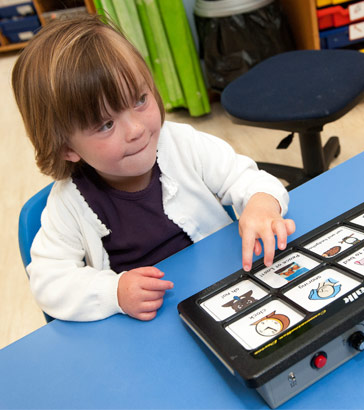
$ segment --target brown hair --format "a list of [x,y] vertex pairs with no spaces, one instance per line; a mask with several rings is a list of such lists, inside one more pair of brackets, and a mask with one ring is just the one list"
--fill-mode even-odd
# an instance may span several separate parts
[[57,21],[48,24],[34,37],[23,51],[15,64],[12,75],[12,84],[17,104],[22,115],[27,133],[35,149],[37,165],[43,173],[58,180],[69,177],[74,171],[77,163],[66,161],[63,157],[64,148],[67,144],[71,135],[77,130],[83,130],[101,123],[107,113],[107,106],[116,113],[130,107],[140,96],[141,91],[136,77],[141,75],[155,97],[160,109],[162,124],[165,113],[163,104],[146,63],[138,52],[118,29],[104,23],[99,16],[87,16],[81,18]]

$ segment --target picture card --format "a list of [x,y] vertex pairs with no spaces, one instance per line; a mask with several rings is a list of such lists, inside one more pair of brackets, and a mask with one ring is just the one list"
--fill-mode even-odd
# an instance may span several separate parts
[[253,312],[245,316],[226,327],[226,329],[245,349],[250,350],[254,349],[266,343],[302,320],[304,316],[291,307],[279,300],[273,300],[262,306]]
[[305,248],[325,258],[330,258],[335,256],[339,254],[345,250],[358,243],[364,239],[364,234],[360,232],[350,228],[344,226],[340,226],[321,237],[311,242],[305,246]]
[[239,312],[261,299],[269,293],[250,280],[243,280],[208,299],[200,304],[201,307],[212,316],[215,320],[220,321],[225,319],[231,316],[237,312]]
[[360,215],[351,220],[351,222],[361,226],[364,226],[364,213]]
[[265,268],[255,273],[255,276],[260,279],[273,288],[280,288],[289,282],[314,268],[319,265],[319,262],[299,252],[294,252],[274,263],[272,266]]
[[352,254],[339,261],[339,264],[356,272],[364,276],[364,248],[361,248]]
[[338,271],[331,268],[328,268],[319,273],[296,286],[285,293],[287,297],[308,311],[313,312],[321,309],[336,300],[339,299],[348,292],[360,284],[361,282],[350,277]]

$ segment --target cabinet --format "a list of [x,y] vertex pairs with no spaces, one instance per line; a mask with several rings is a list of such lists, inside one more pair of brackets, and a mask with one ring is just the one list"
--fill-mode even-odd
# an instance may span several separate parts
[[[348,5],[356,3],[362,3],[361,1],[345,0],[280,0],[282,8],[289,21],[292,32],[298,49],[321,49],[320,36],[320,31],[317,12],[318,8],[334,6],[345,9]],[[337,45],[329,44],[328,48],[337,48],[364,43],[364,38],[349,42],[348,39],[347,28],[345,33],[343,33],[343,26],[337,29],[338,33],[335,33],[336,27],[330,35],[330,41],[336,41]],[[321,31],[321,36],[323,33],[328,34],[328,31]],[[322,24],[320,29],[324,29]],[[343,36],[347,36],[343,40]]]
[[[95,13],[95,8],[93,0],[33,0],[32,3],[33,3],[37,18],[42,26],[54,18],[56,18],[61,14],[74,14],[78,15],[82,13]],[[5,35],[4,36],[0,30],[0,52],[5,52],[24,48],[27,43],[27,41],[15,43],[11,43]],[[22,4],[22,1],[17,2]]]

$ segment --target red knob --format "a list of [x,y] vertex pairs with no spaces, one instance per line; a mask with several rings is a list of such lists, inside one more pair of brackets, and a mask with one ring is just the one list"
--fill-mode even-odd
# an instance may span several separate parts
[[323,352],[319,352],[321,353],[317,353],[313,358],[311,363],[314,368],[319,369],[323,368],[326,365],[327,361],[327,355]]

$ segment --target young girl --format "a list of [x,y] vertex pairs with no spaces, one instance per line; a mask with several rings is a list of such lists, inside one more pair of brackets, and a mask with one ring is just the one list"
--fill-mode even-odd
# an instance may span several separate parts
[[273,177],[258,169],[252,159],[236,154],[231,147],[220,139],[195,130],[190,126],[164,121],[163,105],[148,68],[140,55],[118,30],[102,23],[97,16],[83,18],[54,22],[44,27],[23,51],[14,67],[12,81],[16,99],[28,134],[35,148],[37,164],[42,172],[56,179],[41,219],[41,228],[35,238],[31,251],[32,263],[27,267],[32,290],[42,310],[53,317],[66,320],[88,321],[101,319],[117,313],[124,313],[141,320],[153,319],[163,302],[164,293],[173,287],[172,281],[162,279],[165,274],[152,265],[228,224],[231,220],[222,205],[232,204],[239,214],[244,210],[239,222],[240,233],[243,239],[243,267],[250,271],[253,251],[258,254],[262,251],[257,238],[262,238],[265,249],[265,264],[270,265],[273,261],[276,234],[279,249],[285,249],[288,235],[294,231],[294,222],[282,218],[287,209],[288,195],[281,183]]

